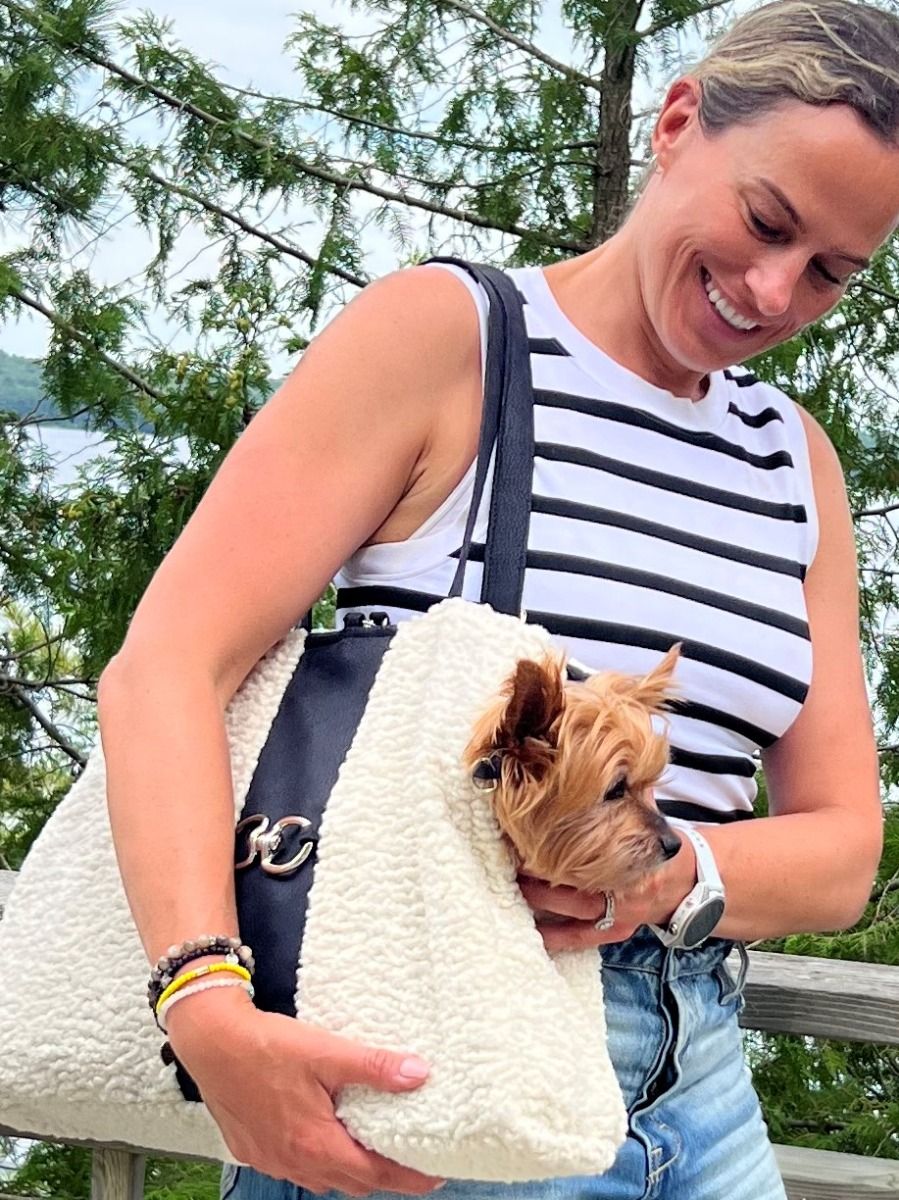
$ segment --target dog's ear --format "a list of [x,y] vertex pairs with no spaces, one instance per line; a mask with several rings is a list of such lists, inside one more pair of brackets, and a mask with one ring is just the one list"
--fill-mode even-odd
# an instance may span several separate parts
[[[501,771],[506,782],[532,780],[542,776],[551,763],[555,752],[556,724],[564,705],[563,660],[548,655],[543,661],[521,660],[503,688],[503,693],[483,715],[474,727],[471,740],[464,754],[464,761],[470,767],[481,762],[490,762],[487,775]],[[506,764],[503,769],[489,760],[498,755],[497,761]]]
[[554,658],[547,657],[540,662],[524,659],[519,661],[506,689],[509,697],[499,724],[497,743],[502,748],[521,747],[527,739],[550,740],[551,728],[562,711],[564,700],[561,662]]
[[650,711],[661,712],[665,707],[665,703],[675,692],[674,674],[681,650],[681,644],[677,643],[671,647],[659,664],[650,672],[636,683],[633,696]]

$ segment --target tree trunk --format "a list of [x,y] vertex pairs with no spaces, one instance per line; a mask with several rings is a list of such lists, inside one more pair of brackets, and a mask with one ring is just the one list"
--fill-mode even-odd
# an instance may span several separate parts
[[632,118],[631,102],[634,80],[638,39],[634,35],[642,7],[642,0],[621,0],[606,41],[600,93],[598,144],[593,174],[594,180],[593,207],[590,243],[596,245],[604,241],[614,233],[623,219],[628,205],[631,151],[630,146],[630,133]]

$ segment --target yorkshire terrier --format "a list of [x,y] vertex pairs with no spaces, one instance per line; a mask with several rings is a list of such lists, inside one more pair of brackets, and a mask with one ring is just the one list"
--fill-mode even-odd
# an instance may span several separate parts
[[654,788],[669,760],[668,738],[653,728],[652,715],[662,713],[674,690],[672,677],[681,647],[675,645],[649,674],[642,678],[606,671],[589,675],[566,664],[564,655],[520,661],[496,702],[486,711],[476,725],[463,759],[477,787],[490,791],[495,815],[522,874],[589,892],[612,893],[632,887],[678,852],[682,842],[655,805]]

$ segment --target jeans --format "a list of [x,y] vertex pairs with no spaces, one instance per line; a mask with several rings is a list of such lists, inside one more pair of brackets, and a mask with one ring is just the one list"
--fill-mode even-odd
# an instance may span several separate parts
[[[601,947],[609,1050],[629,1113],[628,1135],[611,1168],[603,1174],[512,1184],[451,1179],[435,1196],[442,1200],[787,1200],[745,1059],[738,1022],[746,962],[745,952],[739,944],[742,966],[735,980],[724,962],[734,943],[713,938],[694,951],[667,950],[645,926],[627,941]],[[307,1200],[312,1194],[288,1181],[273,1179],[249,1167],[225,1165],[220,1200]],[[381,1200],[398,1194],[380,1192],[372,1195]],[[341,1193],[329,1192],[326,1200],[339,1200]]]

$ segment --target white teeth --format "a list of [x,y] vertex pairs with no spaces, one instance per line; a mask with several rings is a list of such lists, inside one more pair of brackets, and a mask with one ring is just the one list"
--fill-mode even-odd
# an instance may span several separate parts
[[705,289],[713,306],[729,325],[741,331],[747,331],[757,328],[757,324],[740,315],[724,300],[719,290],[714,286],[709,278],[704,281]]

